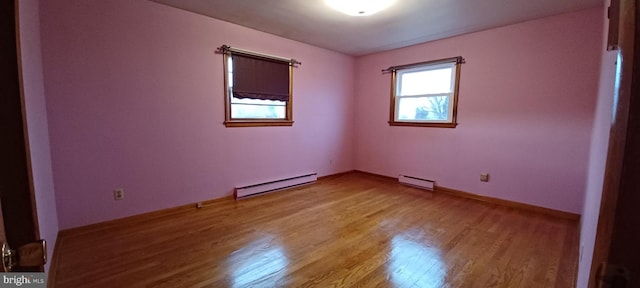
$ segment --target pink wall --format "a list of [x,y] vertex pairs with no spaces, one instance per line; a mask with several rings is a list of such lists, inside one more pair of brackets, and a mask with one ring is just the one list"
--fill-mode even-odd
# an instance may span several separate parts
[[[594,111],[596,106],[602,26],[600,7],[362,57],[355,60],[348,56],[147,1],[60,1],[41,1],[42,51],[52,158],[60,229],[64,229],[229,195],[233,187],[308,172],[325,175],[356,169],[392,176],[402,173],[435,179],[440,186],[576,213],[582,212]],[[295,58],[304,62],[294,73],[294,127],[224,128],[222,57],[213,51],[222,44]],[[452,129],[388,127],[389,77],[379,72],[388,66],[448,57],[462,55],[468,62],[462,66],[458,128]],[[112,201],[112,188],[125,188],[125,201]],[[491,172],[490,183],[478,182],[480,172]],[[269,144],[268,150],[261,149],[258,144]]]
[[[313,171],[325,175],[351,170],[353,166],[353,105],[354,59],[348,56],[147,1],[110,0],[75,1],[41,1],[43,59],[51,140],[51,146],[60,228],[64,229],[229,195],[234,187]],[[294,127],[225,128],[222,124],[224,117],[222,56],[214,53],[222,44],[298,59],[304,64],[294,70]],[[126,199],[114,202],[112,195],[113,188],[124,188]]]
[[[399,173],[435,179],[438,185],[478,194],[576,213],[581,213],[585,188],[591,131],[598,87],[602,24],[601,7],[518,24],[361,57],[356,60],[356,169],[396,177]],[[393,65],[406,64],[450,57],[459,55],[466,57],[467,64],[462,64],[458,113],[459,126],[455,129],[404,127],[392,127],[388,126],[390,76],[381,74],[380,70]],[[479,179],[480,172],[490,172],[491,181],[483,184]]]
[[[33,181],[40,237],[47,241],[47,252],[50,260],[55,244],[58,231],[58,225],[53,176],[52,170],[46,105],[43,76],[40,39],[39,4],[37,0],[22,0],[17,2],[19,6],[19,35],[22,70],[22,77],[27,130],[29,142]],[[48,271],[49,263],[44,267]]]
[[[617,52],[607,52],[605,48],[608,28],[608,22],[606,16],[603,16],[604,24],[603,42],[601,46],[602,55],[599,86],[598,98],[593,130],[591,137],[591,146],[589,158],[588,174],[585,197],[581,221],[580,249],[582,254],[580,258],[577,285],[576,287],[587,287],[593,254],[601,200],[609,138],[609,133],[612,120],[614,85]],[[600,12],[606,15],[607,8]],[[605,7],[608,7],[609,1],[605,1]]]

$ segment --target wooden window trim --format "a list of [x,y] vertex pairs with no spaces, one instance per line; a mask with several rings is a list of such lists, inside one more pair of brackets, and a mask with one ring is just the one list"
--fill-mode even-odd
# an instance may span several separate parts
[[444,128],[456,128],[458,124],[456,123],[431,123],[411,122],[390,121],[388,122],[390,126],[399,126],[420,127],[425,127]]
[[227,127],[256,127],[279,126],[293,126],[293,113],[292,109],[293,103],[293,65],[289,65],[289,99],[286,103],[285,119],[253,119],[249,118],[235,119],[231,118],[231,100],[233,96],[228,89],[230,80],[228,76],[228,60],[231,55],[225,54],[223,58],[224,72],[224,84],[225,106],[225,120],[223,124]]
[[[457,127],[457,116],[458,96],[461,65],[465,60],[456,60],[455,63],[456,71],[453,95],[453,99],[452,118],[451,122],[442,123],[432,122],[404,121],[395,121],[396,101],[396,97],[397,71],[401,69],[390,68],[391,75],[390,108],[390,117],[388,122],[390,126],[399,126],[422,127],[445,128],[453,128]],[[450,58],[426,62],[413,64],[402,66],[402,69],[406,69],[419,66],[434,65],[443,63],[454,62],[454,59],[463,59],[460,57],[453,57],[455,58]]]
[[271,126],[292,126],[295,121],[281,120],[271,120],[271,121],[263,119],[242,119],[244,120],[239,120],[225,121],[224,124],[227,127],[250,127]]

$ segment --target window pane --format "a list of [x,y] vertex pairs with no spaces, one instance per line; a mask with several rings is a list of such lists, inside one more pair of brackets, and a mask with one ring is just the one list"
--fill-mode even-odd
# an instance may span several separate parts
[[231,119],[248,118],[271,119],[285,119],[286,106],[272,105],[266,105],[244,104],[239,104],[231,103]]
[[453,86],[452,77],[454,67],[447,67],[445,68],[431,70],[401,73],[400,85],[400,90],[398,95],[404,96],[413,95],[436,94],[441,93],[447,93],[451,92]]
[[449,113],[449,96],[430,96],[424,97],[399,98],[398,106],[397,120],[412,120],[435,121],[447,121]]

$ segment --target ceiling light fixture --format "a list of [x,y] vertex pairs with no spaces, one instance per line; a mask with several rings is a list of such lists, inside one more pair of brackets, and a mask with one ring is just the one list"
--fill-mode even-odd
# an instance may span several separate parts
[[348,15],[355,16],[365,16],[372,15],[389,7],[395,0],[324,0],[327,5],[334,9],[344,13]]

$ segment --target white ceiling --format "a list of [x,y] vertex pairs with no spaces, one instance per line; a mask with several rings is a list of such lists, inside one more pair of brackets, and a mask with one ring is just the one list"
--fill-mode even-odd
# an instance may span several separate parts
[[363,55],[492,28],[534,19],[603,5],[603,0],[398,0],[388,9],[371,16],[360,17],[348,16],[326,6],[323,0],[151,0],[153,1],[269,33],[306,43],[356,56]]

